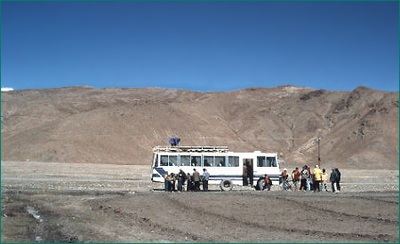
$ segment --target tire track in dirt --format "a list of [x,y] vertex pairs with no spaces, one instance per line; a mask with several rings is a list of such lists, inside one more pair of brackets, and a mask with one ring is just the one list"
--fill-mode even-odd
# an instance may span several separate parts
[[[236,219],[232,218],[227,218],[227,217],[220,214],[217,214],[213,212],[209,212],[199,207],[194,207],[183,203],[177,199],[172,197],[173,196],[166,195],[162,195],[162,197],[164,201],[168,201],[167,205],[169,206],[173,206],[177,209],[182,212],[182,211],[186,213],[182,215],[190,214],[191,215],[202,216],[203,219],[208,219],[212,218],[219,222],[224,219],[229,221],[227,225],[232,226],[232,223],[236,223],[238,222]],[[214,240],[213,238],[209,238],[209,242],[222,242],[219,240]],[[242,225],[245,226],[247,225]]]
[[[114,208],[110,206],[106,207],[100,206],[95,205],[100,203],[96,203],[93,207],[93,211],[101,211],[108,216],[113,217],[113,218],[123,222],[130,226],[138,226],[142,229],[149,233],[152,233],[156,231],[159,235],[164,235],[168,236],[172,235],[181,237],[183,241],[199,241],[214,242],[214,240],[197,235],[193,233],[185,232],[179,229],[153,221],[149,217],[141,216],[139,214],[121,210],[120,208]],[[110,201],[118,201],[118,199],[114,198],[112,199],[107,199]],[[105,202],[101,203],[104,205]],[[163,198],[167,200],[167,198]]]
[[367,200],[379,202],[393,204],[398,205],[399,203],[398,199],[394,200],[390,200],[378,199],[374,197],[370,197],[358,196],[354,196],[354,198],[362,199],[363,200]]
[[[368,240],[380,240],[384,241],[393,240],[398,240],[391,235],[387,234],[380,234],[376,235],[372,234],[350,233],[340,232],[335,232],[315,230],[309,230],[294,228],[281,227],[271,224],[262,224],[241,219],[236,218],[232,216],[228,216],[215,212],[210,211],[208,212],[200,208],[187,205],[175,199],[170,199],[171,203],[181,207],[182,209],[186,209],[190,208],[191,210],[196,212],[201,215],[209,215],[212,217],[216,217],[221,220],[225,220],[229,223],[240,223],[244,226],[250,226],[264,230],[278,231],[286,233],[296,233],[304,235],[315,235],[328,237],[333,238],[338,237],[338,236],[360,241],[361,238],[365,238]],[[277,200],[287,200],[284,198],[276,197]]]
[[[377,220],[389,223],[393,223],[397,224],[399,222],[396,220],[387,219],[376,217],[368,216],[364,216],[352,214],[345,213],[332,210],[325,208],[315,206],[302,201],[297,200],[292,196],[274,196],[272,197],[278,200],[289,200],[292,202],[294,202],[303,209],[305,210],[309,209],[313,209],[321,211],[324,213],[330,213],[334,216],[344,216],[349,217],[360,218],[370,220],[372,221]],[[364,200],[368,200],[382,202],[392,204],[392,203],[398,205],[398,203],[392,201],[386,200],[380,201],[379,199],[371,198],[357,196],[353,196],[349,199],[355,199],[355,198]],[[265,197],[257,194],[252,194],[253,197],[263,198]],[[310,197],[308,196],[300,196],[303,197]]]
[[[183,231],[180,230],[175,228],[172,228],[175,232],[183,234],[190,237],[193,241],[198,241],[202,239],[206,239],[208,243],[209,242],[215,242],[217,241],[213,239],[208,237],[201,236],[196,234]],[[173,205],[176,203],[175,202],[169,195],[163,194],[161,196],[162,200],[160,201],[164,203],[168,206],[180,206],[182,205]],[[175,207],[178,211],[176,212],[180,212],[180,216],[186,216],[186,214],[191,214],[191,208],[183,208]],[[164,225],[156,224],[158,225],[168,229],[172,229],[169,227],[164,227]],[[168,204],[169,201],[172,204]]]
[[283,197],[277,197],[277,199],[288,200],[289,200],[296,203],[304,209],[310,209],[317,210],[325,214],[328,213],[334,216],[342,217],[341,216],[349,217],[366,220],[374,222],[375,220],[381,221],[386,223],[398,225],[398,221],[396,220],[380,218],[380,217],[365,216],[340,212],[326,208],[316,206],[305,202],[299,201],[290,197],[286,197],[282,196]]

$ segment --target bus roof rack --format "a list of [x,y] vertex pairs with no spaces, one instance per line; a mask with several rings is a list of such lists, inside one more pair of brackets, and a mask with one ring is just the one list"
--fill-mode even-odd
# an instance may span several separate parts
[[157,146],[153,148],[153,152],[227,152],[229,151],[227,146]]

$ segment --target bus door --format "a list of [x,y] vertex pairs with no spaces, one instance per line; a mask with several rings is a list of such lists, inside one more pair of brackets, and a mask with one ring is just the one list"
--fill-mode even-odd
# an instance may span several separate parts
[[251,185],[253,185],[254,171],[253,162],[253,158],[243,158],[243,167],[245,167],[247,173],[248,183]]

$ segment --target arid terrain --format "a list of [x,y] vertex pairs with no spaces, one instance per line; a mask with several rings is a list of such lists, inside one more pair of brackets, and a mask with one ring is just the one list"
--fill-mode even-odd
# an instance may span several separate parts
[[282,191],[279,186],[273,186],[271,191],[259,191],[246,187],[235,186],[231,192],[221,192],[217,186],[211,186],[210,192],[164,192],[161,185],[150,182],[150,168],[146,166],[106,164],[83,164],[28,162],[14,162],[2,161],[2,242],[293,242],[398,242],[398,170],[342,170],[342,191],[337,194],[330,192],[300,192]]
[[11,91],[2,93],[2,160],[52,162],[149,165],[153,147],[157,145],[167,145],[169,137],[176,136],[181,137],[181,145],[211,145],[228,146],[231,151],[248,151],[279,152],[283,167],[292,167],[296,165],[313,164],[317,161],[318,149],[318,138],[320,138],[320,158],[326,167],[381,169],[398,169],[398,92],[386,92],[360,87],[352,91],[332,91],[290,86],[284,86],[273,88],[255,88],[226,92],[202,92],[157,88],[124,89],[120,88],[99,89],[87,87],[69,87],[53,89]]

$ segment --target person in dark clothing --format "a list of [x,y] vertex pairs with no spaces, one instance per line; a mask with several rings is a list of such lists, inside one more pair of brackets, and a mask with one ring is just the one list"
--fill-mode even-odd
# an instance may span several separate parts
[[341,174],[338,168],[335,168],[336,176],[336,187],[338,192],[340,192],[341,188],[340,186]]
[[335,170],[336,169],[332,169],[332,171],[330,175],[330,179],[332,190],[332,192],[335,192],[336,190],[336,188],[337,174]]
[[170,191],[174,191],[175,193],[176,189],[176,185],[175,187],[176,183],[176,175],[173,173],[171,173],[170,176]]
[[243,176],[242,174],[243,180],[243,186],[248,186],[248,179],[247,166],[243,166]]
[[300,190],[305,191],[307,190],[307,180],[309,176],[309,173],[307,169],[307,165],[303,166],[301,173],[300,188]]
[[190,174],[191,173],[187,173],[187,178],[186,176],[187,180],[187,191],[190,192],[188,191],[193,191],[193,180]]
[[247,159],[246,161],[247,173],[249,180],[249,184],[252,188],[253,184],[253,177],[254,179],[253,170],[253,166],[251,161],[250,163]]
[[178,175],[177,174],[178,186],[178,191],[181,191],[181,193],[183,189],[183,185],[186,179],[186,174],[184,173],[182,169],[180,169]]
[[195,157],[193,157],[191,161],[191,165],[193,166],[197,166],[197,161]]

